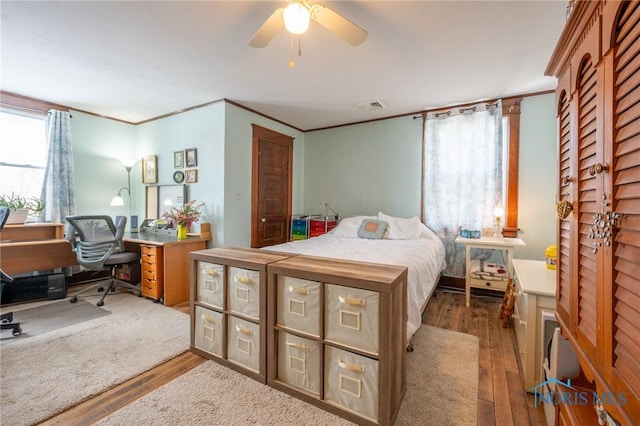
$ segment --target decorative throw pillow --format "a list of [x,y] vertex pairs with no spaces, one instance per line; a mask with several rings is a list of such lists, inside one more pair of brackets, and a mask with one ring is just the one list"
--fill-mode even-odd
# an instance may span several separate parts
[[386,227],[386,222],[372,219],[364,219],[362,222],[358,231],[358,237],[372,239],[381,239],[385,231]]
[[335,237],[358,238],[358,231],[361,224],[364,219],[376,219],[376,216],[355,216],[351,217],[347,217],[342,219],[334,229],[330,231]]

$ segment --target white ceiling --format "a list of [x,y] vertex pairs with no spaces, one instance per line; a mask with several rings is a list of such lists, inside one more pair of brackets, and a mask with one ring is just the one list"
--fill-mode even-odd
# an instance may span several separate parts
[[[325,1],[327,5],[369,32],[367,41],[355,48],[313,21],[302,39],[302,54],[295,68],[289,69],[290,39],[284,28],[265,49],[250,48],[249,40],[269,15],[286,1],[163,1],[60,1],[1,1],[1,89],[134,123],[193,106],[225,98],[303,130],[307,130],[410,113],[443,106],[554,89],[556,80],[543,74],[565,22],[566,1]],[[359,102],[379,100],[386,109],[366,112],[355,106]]]

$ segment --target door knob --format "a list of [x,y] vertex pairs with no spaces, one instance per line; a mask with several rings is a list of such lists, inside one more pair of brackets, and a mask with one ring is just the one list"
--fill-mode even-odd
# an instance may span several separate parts
[[590,176],[594,176],[603,172],[608,170],[608,166],[607,164],[597,163],[597,164],[590,166],[588,170]]
[[267,221],[268,220],[264,217],[259,220],[263,223],[266,223]]

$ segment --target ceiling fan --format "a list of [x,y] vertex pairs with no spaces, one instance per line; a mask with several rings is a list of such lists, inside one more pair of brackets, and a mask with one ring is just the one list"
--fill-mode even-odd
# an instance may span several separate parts
[[299,1],[295,0],[291,0],[286,7],[276,9],[258,30],[249,43],[251,47],[261,48],[266,46],[280,29],[284,26],[291,34],[303,34],[307,29],[309,24],[309,20],[312,19],[331,31],[344,40],[354,46],[359,45],[365,41],[367,37],[367,32],[325,5],[319,4],[311,4],[306,0]]

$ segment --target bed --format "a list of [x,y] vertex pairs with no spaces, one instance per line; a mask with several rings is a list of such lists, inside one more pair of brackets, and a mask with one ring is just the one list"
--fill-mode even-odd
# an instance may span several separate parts
[[[407,325],[407,337],[409,341],[422,322],[422,313],[435,289],[444,266],[445,250],[440,238],[416,218],[398,218],[379,213],[378,216],[355,216],[342,219],[337,227],[325,234],[313,238],[265,247],[264,249],[291,253],[404,266],[408,267],[407,301],[408,320]],[[364,237],[358,235],[367,234],[365,225],[384,222],[384,232],[380,234],[381,238],[371,235]]]

